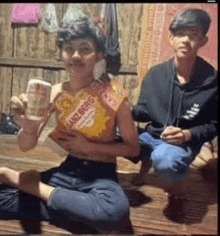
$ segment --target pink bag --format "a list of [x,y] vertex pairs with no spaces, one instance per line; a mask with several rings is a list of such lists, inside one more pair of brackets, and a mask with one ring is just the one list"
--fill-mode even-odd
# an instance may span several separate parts
[[14,4],[14,6],[12,12],[11,18],[13,23],[37,23],[39,22],[40,14],[43,8],[40,4]]

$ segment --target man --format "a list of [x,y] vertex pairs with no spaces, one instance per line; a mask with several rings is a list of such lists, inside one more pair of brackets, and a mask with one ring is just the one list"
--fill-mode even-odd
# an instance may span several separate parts
[[203,47],[208,41],[206,34],[209,29],[211,21],[210,17],[204,10],[198,9],[188,9],[179,13],[171,23],[169,28],[171,32],[170,41],[175,54],[174,58],[161,64],[157,65],[150,69],[143,81],[138,104],[133,107],[133,117],[135,121],[144,122],[149,122],[144,131],[140,136],[140,140],[142,148],[142,165],[140,173],[136,178],[134,182],[137,184],[142,184],[144,175],[152,165],[161,178],[167,185],[167,190],[170,198],[185,197],[180,182],[186,175],[190,164],[199,152],[203,143],[214,138],[217,134],[217,73],[213,67],[204,60],[197,56],[199,49]]

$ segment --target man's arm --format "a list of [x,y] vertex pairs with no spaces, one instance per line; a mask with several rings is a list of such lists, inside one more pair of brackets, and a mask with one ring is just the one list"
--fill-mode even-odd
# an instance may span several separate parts
[[[211,140],[218,135],[217,122],[218,124],[217,117],[217,96],[216,96],[213,102],[208,105],[209,106],[204,109],[203,113],[206,117],[205,118],[209,117],[210,121],[203,124],[192,127],[188,129],[182,129],[179,127],[168,126],[164,131],[161,136],[161,138],[171,143],[180,144],[182,144],[186,142],[198,143],[203,143]],[[203,117],[201,117],[201,121]]]
[[198,125],[189,129],[191,131],[192,135],[192,141],[202,142],[203,143],[211,140],[216,136],[218,135],[218,108],[217,110],[218,104],[218,92],[209,103],[203,110],[201,119],[203,118],[210,121],[206,122],[205,121],[203,125],[202,122]]
[[192,135],[192,139],[193,141],[197,141],[203,143],[208,141],[211,140],[218,135],[217,122],[217,121],[215,122],[194,127],[189,129]]

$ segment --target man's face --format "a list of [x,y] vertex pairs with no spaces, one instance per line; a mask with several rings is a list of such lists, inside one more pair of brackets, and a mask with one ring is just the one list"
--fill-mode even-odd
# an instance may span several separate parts
[[188,59],[196,57],[197,54],[199,49],[205,45],[208,39],[206,36],[202,35],[202,33],[199,27],[195,27],[193,28],[189,28],[191,29],[184,28],[173,34],[170,38],[170,42],[174,50],[175,54],[177,58],[186,58]]

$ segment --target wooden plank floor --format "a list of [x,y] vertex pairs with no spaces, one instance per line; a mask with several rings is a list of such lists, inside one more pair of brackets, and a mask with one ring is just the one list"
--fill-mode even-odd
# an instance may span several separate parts
[[[163,186],[156,174],[152,172],[146,176],[146,185],[139,187],[133,186],[131,182],[133,177],[139,172],[140,164],[135,165],[128,161],[122,158],[118,158],[118,169],[120,182],[124,189],[129,199],[131,207],[131,219],[134,231],[134,234],[187,235],[200,234],[217,235],[218,191],[218,185],[214,175],[210,174],[203,175],[199,172],[192,169],[190,172],[190,178],[186,182],[186,192],[189,199],[184,206],[184,213],[182,217],[173,219],[172,214],[167,211],[168,200],[163,190]],[[35,149],[25,153],[20,151],[15,141],[15,136],[10,136],[10,139],[0,139],[0,166],[6,166],[20,170],[36,169],[42,171],[58,165],[62,160],[59,156],[53,153],[50,148],[40,145]],[[53,225],[47,222],[32,222],[8,221],[0,220],[0,235],[15,235],[27,233],[31,234],[52,235],[90,234],[98,234],[97,232],[78,224],[59,227]]]

